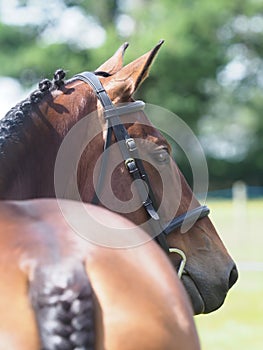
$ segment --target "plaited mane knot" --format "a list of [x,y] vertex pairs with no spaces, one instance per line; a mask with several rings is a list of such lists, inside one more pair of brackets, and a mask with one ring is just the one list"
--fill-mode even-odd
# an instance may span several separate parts
[[59,88],[63,85],[64,85],[64,81],[63,79],[65,78],[66,74],[64,70],[63,69],[60,69],[56,70],[53,76],[54,80],[54,84]]
[[27,100],[26,100],[22,102],[20,107],[23,112],[28,112],[30,110],[31,106],[31,102]]
[[24,116],[23,112],[20,110],[19,110],[15,112],[15,116],[18,118],[20,118]]
[[30,99],[32,103],[36,103],[40,102],[43,96],[43,92],[42,92],[38,90],[34,91],[30,96]]
[[38,86],[40,91],[43,92],[45,92],[49,90],[52,86],[52,82],[48,79],[42,79],[44,80],[40,81]]
[[48,91],[49,93],[50,88],[52,88],[52,82],[48,79],[43,79],[43,80],[39,82],[38,86],[39,90],[35,90],[30,96],[30,101],[33,103],[39,103],[43,97]]
[[78,263],[72,267],[72,271],[66,270],[62,279],[58,276],[64,269],[61,270],[60,266],[54,266],[51,270],[40,267],[35,272],[35,277],[30,285],[30,295],[32,304],[34,308],[42,345],[41,350],[89,350],[94,349],[95,338],[94,337],[94,317],[93,294],[92,287],[84,269],[84,265]]

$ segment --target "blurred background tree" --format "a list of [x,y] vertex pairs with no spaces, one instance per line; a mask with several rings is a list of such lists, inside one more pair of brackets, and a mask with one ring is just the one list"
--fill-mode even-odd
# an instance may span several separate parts
[[[162,37],[166,41],[147,81],[143,84],[136,97],[151,103],[165,107],[178,115],[192,128],[199,138],[207,155],[210,177],[210,189],[228,188],[235,180],[243,180],[251,186],[263,186],[263,145],[263,120],[261,116],[263,105],[261,94],[263,83],[263,25],[262,0],[235,0],[231,1],[191,0],[59,0],[41,2],[36,0],[0,0],[0,76],[16,78],[24,88],[31,88],[40,78],[51,77],[54,70],[61,67],[68,71],[68,77],[80,71],[95,69],[117,49],[125,40],[132,44],[124,59],[127,63],[150,49]],[[176,153],[178,161],[187,177],[191,180],[191,173],[184,156]]]

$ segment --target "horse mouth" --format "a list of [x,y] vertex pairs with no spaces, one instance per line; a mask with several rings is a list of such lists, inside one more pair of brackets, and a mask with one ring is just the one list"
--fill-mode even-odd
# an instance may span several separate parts
[[193,310],[195,315],[197,315],[205,312],[205,303],[201,294],[193,279],[191,277],[185,269],[182,276],[182,281],[192,304]]

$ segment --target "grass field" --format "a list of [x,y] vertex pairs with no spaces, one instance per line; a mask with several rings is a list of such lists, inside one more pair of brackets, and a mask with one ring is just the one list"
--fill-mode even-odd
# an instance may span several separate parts
[[238,203],[234,204],[230,201],[212,201],[207,203],[211,209],[211,217],[220,235],[232,256],[237,263],[239,270],[239,280],[229,293],[224,305],[217,311],[211,314],[196,316],[195,319],[199,334],[203,350],[263,350],[263,235],[262,228],[263,200],[253,200],[246,203]]

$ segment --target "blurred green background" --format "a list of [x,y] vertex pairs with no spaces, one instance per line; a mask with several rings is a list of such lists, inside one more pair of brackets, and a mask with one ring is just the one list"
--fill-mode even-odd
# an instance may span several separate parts
[[[35,88],[39,80],[45,77],[51,78],[57,68],[66,69],[69,77],[84,70],[94,70],[116,50],[126,40],[131,44],[125,55],[125,62],[128,63],[150,49],[162,38],[165,42],[152,69],[150,76],[137,93],[136,97],[165,108],[177,114],[192,128],[203,146],[207,159],[210,177],[208,201],[212,209],[212,217],[226,245],[238,263],[240,271],[240,279],[229,295],[224,306],[214,314],[195,317],[204,350],[250,349],[257,350],[262,349],[263,293],[262,223],[263,195],[263,119],[262,115],[263,103],[262,93],[263,79],[263,0],[197,0],[54,0],[50,1],[26,0],[0,0],[0,118],[13,106]],[[240,180],[246,184],[245,195],[238,201],[232,199],[232,184]],[[191,183],[191,170],[183,154],[176,151],[176,160],[187,178]]]
[[232,256],[237,263],[239,270],[239,279],[229,293],[223,306],[212,314],[196,316],[195,319],[201,341],[203,350],[262,350],[263,342],[263,335],[262,331],[263,319],[263,268],[262,249],[263,245],[262,224],[263,200],[259,199],[255,200],[242,201],[222,200],[209,200],[208,204],[211,210],[211,218],[224,242]]

